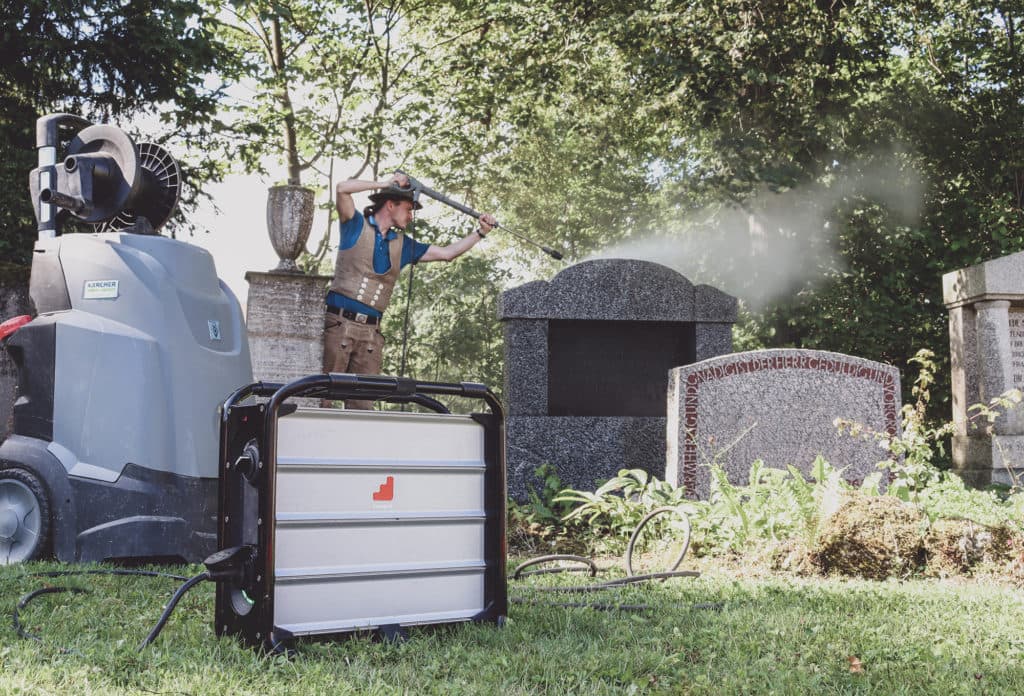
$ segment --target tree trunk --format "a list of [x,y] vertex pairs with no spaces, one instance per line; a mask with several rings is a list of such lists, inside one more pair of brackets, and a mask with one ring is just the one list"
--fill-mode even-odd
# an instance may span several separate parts
[[275,16],[272,21],[273,63],[275,72],[279,80],[277,97],[284,113],[284,142],[287,159],[288,177],[288,185],[301,186],[301,169],[297,149],[297,141],[295,125],[295,116],[288,88],[288,79],[285,73],[285,60],[281,37],[280,18]]

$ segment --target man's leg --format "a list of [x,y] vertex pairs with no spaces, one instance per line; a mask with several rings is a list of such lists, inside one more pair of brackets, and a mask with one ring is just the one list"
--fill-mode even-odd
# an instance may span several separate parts
[[[324,332],[324,344],[322,370],[325,374],[333,372],[351,372],[349,365],[354,343],[348,329],[349,321],[332,313],[325,313]],[[332,408],[334,401],[325,399],[321,401],[321,408]]]
[[[352,327],[351,333],[355,338],[352,347],[349,360],[349,373],[375,375],[380,374],[383,356],[384,337],[376,326],[357,324]],[[372,410],[374,401],[370,400],[356,400],[348,399],[346,403],[346,409]]]

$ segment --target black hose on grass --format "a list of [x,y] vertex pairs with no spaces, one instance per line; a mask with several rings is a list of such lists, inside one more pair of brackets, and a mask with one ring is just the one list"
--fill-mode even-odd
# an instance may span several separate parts
[[159,635],[177,604],[187,591],[196,585],[206,580],[210,580],[212,576],[208,570],[190,578],[184,584],[180,586],[171,599],[157,623],[140,645],[139,652],[143,650]]
[[[12,613],[13,626],[18,636],[25,639],[31,639],[41,643],[42,639],[37,635],[29,632],[25,630],[20,621],[20,611],[24,609],[31,601],[40,596],[48,594],[55,594],[68,592],[78,594],[83,594],[88,593],[88,590],[76,587],[44,587],[29,593],[20,598]],[[74,651],[67,648],[59,648],[60,652],[65,653],[70,653]]]
[[628,576],[640,577],[634,575],[632,564],[635,545],[641,532],[650,521],[663,514],[674,513],[683,521],[685,528],[685,535],[680,552],[672,565],[668,567],[668,572],[676,571],[681,564],[689,549],[692,533],[692,529],[688,516],[683,511],[676,507],[664,506],[649,512],[638,524],[630,538],[625,554],[625,563]]
[[[550,586],[530,588],[538,592],[563,593],[581,593],[602,591],[636,583],[680,577],[699,577],[700,573],[695,571],[677,571],[689,549],[692,531],[688,516],[680,508],[667,506],[655,509],[643,517],[634,530],[627,545],[624,561],[627,572],[627,577],[590,585],[576,586]],[[633,558],[637,541],[642,531],[654,518],[667,513],[674,513],[684,522],[685,533],[680,552],[666,571],[638,575],[633,572]],[[592,578],[597,575],[598,568],[592,559],[574,555],[557,554],[537,557],[520,564],[513,572],[511,579],[516,580],[531,574],[589,571]],[[590,608],[603,611],[616,610],[637,612],[656,609],[649,605],[540,602],[521,598],[512,598],[512,603],[575,608]],[[550,568],[523,572],[527,567],[551,561],[570,561],[585,564],[586,568]],[[723,603],[704,603],[693,606],[698,609],[722,609]]]
[[21,577],[60,577],[76,575],[103,575],[126,576],[161,577],[182,581],[190,579],[186,576],[156,571],[151,571],[131,569],[87,569],[85,570],[74,570],[42,571],[25,574]]
[[[592,559],[582,556],[567,554],[555,554],[536,557],[528,560],[516,567],[510,579],[517,580],[530,575],[569,572],[578,572],[589,571],[590,577],[595,577],[599,570],[596,564]],[[540,569],[531,571],[525,571],[526,568],[543,563],[555,561],[569,561],[576,562],[586,565],[586,568],[567,568],[561,567]]]
[[[185,593],[200,582],[211,578],[210,572],[206,571],[190,578],[185,576],[161,572],[130,569],[89,569],[87,570],[74,570],[42,571],[26,574],[21,577],[60,577],[78,575],[102,575],[156,577],[184,581],[172,597],[157,623],[138,648],[140,652],[153,642],[162,630],[176,606]],[[30,639],[42,642],[40,636],[30,633],[23,628],[20,619],[20,612],[39,596],[68,592],[78,594],[87,594],[88,590],[76,587],[51,586],[35,590],[22,596],[12,613],[13,626],[18,636],[25,639]],[[60,647],[59,651],[66,654],[75,653],[72,649]]]

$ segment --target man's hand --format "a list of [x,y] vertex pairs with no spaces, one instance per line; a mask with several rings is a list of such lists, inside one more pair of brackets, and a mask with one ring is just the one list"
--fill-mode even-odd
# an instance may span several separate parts
[[397,172],[386,182],[385,186],[404,188],[409,188],[410,184],[408,176],[402,172]]
[[480,235],[486,235],[498,224],[496,218],[490,214],[483,214],[479,217],[480,231]]

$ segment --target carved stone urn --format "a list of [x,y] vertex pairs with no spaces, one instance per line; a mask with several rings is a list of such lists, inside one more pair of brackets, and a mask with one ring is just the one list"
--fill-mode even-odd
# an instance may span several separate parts
[[306,187],[290,185],[269,187],[267,205],[267,223],[268,231],[273,248],[280,258],[279,264],[270,272],[279,273],[302,273],[294,261],[304,249],[311,230],[314,210],[315,191]]

